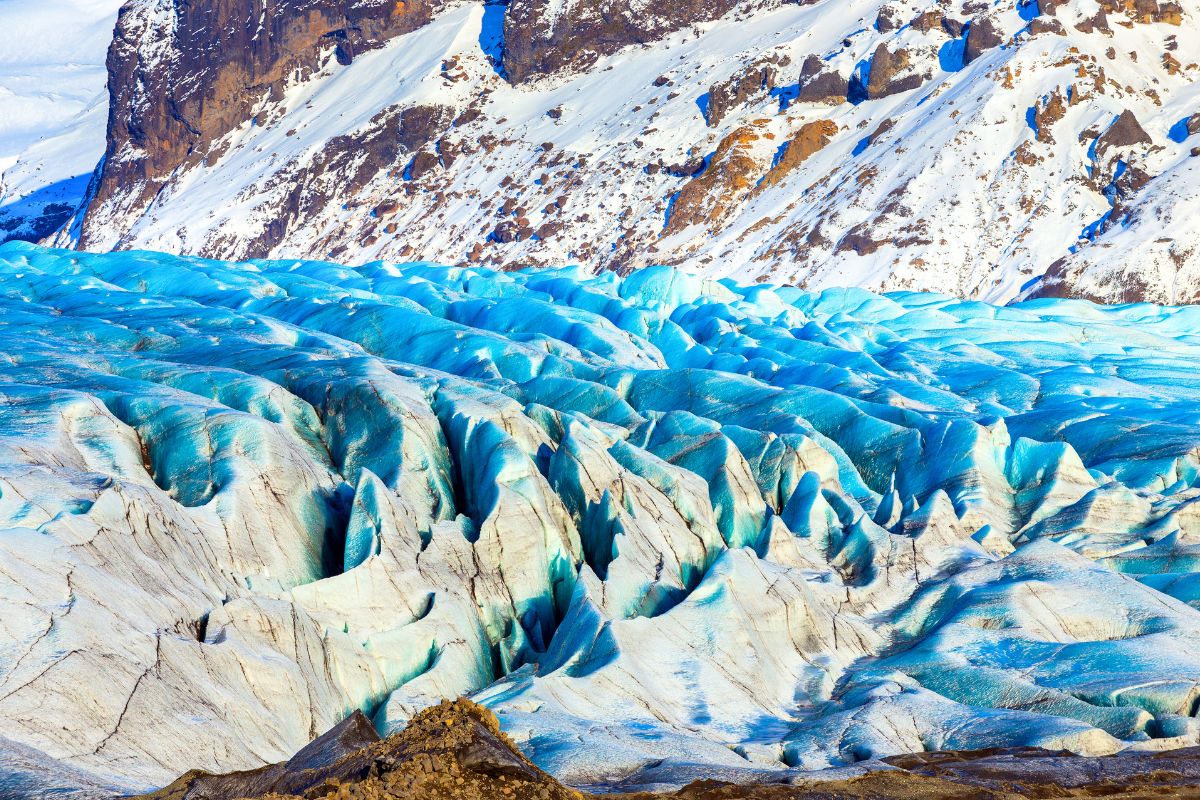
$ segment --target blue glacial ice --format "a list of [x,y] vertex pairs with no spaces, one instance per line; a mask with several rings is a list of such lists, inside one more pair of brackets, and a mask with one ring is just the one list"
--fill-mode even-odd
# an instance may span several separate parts
[[593,277],[577,269],[501,273],[428,264],[343,266],[306,260],[232,263],[136,252],[101,255],[48,250],[15,241],[0,247],[0,754],[34,753],[102,784],[134,789],[163,783],[189,767],[225,771],[282,759],[359,707],[386,732],[442,696],[470,695],[490,705],[535,761],[570,783],[679,781],[700,771],[818,769],[931,748],[1037,745],[1094,753],[1200,744],[1200,309],[1040,300],[1003,308],[936,295],[736,285],[659,268]]

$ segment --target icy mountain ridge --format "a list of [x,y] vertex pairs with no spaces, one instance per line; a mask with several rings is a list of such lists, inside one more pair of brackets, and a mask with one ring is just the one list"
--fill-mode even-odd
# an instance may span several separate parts
[[188,767],[226,770],[279,761],[359,707],[387,731],[438,698],[468,693],[491,706],[534,760],[567,782],[669,783],[704,770],[810,769],[920,750],[1035,745],[1094,753],[1196,745],[1200,631],[1197,378],[1200,309],[1042,300],[1004,308],[937,295],[743,286],[660,268],[590,277],[580,269],[514,272],[375,262],[354,268],[313,261],[220,262],[139,252],[93,256],[11,243],[0,248],[0,337],[6,363],[0,410],[0,601],[5,632],[0,702],[8,758],[61,760],[92,781],[131,788],[164,783]]
[[[876,290],[930,290],[1001,303],[1032,294],[1177,303],[1195,301],[1197,241],[1190,225],[1200,127],[1200,10],[1193,0],[1083,0],[1006,3],[915,0],[680,2],[654,9],[607,0],[514,0],[506,5],[430,0],[398,6],[356,0],[346,5],[275,0],[259,9],[224,0],[203,13],[152,0],[132,0],[120,19],[109,60],[112,101],[106,153],[89,196],[52,239],[59,244],[98,250],[139,247],[217,257],[381,258],[511,267],[578,263],[592,271],[671,263],[692,272],[820,288],[853,284]],[[45,235],[71,211],[4,202],[15,236]],[[23,152],[23,185],[9,180],[13,198],[36,190],[39,165],[62,172],[60,153]],[[94,138],[71,157],[103,149],[96,116],[79,133]]]

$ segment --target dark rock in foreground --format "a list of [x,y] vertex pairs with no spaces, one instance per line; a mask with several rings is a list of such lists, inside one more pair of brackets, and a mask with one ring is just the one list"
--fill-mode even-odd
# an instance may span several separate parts
[[319,797],[342,798],[463,798],[469,800],[508,797],[556,800],[581,797],[579,792],[564,787],[523,756],[499,727],[496,717],[486,708],[463,699],[443,702],[420,713],[404,730],[381,741],[365,716],[357,712],[298,752],[289,762],[217,776],[193,770],[162,790],[145,796],[145,800],[233,800],[237,798]]

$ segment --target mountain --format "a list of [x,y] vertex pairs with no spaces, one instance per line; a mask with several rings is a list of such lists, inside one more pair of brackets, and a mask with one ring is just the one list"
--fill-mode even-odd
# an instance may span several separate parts
[[495,711],[507,733],[539,768],[571,785],[677,786],[699,777],[770,779],[924,750],[1037,747],[1096,755],[1200,745],[1200,554],[1200,307],[1108,306],[1049,298],[1001,307],[934,294],[800,289],[705,279],[666,267],[591,276],[581,269],[513,271],[372,262],[355,268],[299,259],[234,263],[143,252],[88,254],[11,242],[0,248],[0,686],[0,761],[56,797],[161,787],[189,768],[225,773],[282,761],[359,709],[386,735],[441,698],[467,696]]
[[50,242],[93,250],[145,248],[223,258],[423,259],[504,267],[577,263],[594,272],[668,263],[698,273],[821,288],[854,284],[876,290],[931,290],[1001,303],[1022,296],[1073,296],[1105,301],[1187,302],[1197,300],[1196,153],[1200,153],[1200,7],[1192,0],[1048,0],[999,4],[970,0],[732,0],[675,2],[664,8],[618,0],[512,0],[507,5],[420,0],[394,4],[377,0],[219,0],[201,5],[164,0],[131,0],[122,9],[108,55],[109,113],[106,144],[93,124],[69,169],[50,154],[23,154],[24,162],[71,173],[77,197],[83,157],[105,152],[77,213],[33,205],[6,223],[20,238],[40,238],[62,221]]
[[6,0],[0,4],[0,29],[4,44],[0,49],[0,243],[13,238],[35,240],[51,235],[69,220],[85,196],[91,174],[104,150],[104,136],[107,102],[105,56],[121,0]]

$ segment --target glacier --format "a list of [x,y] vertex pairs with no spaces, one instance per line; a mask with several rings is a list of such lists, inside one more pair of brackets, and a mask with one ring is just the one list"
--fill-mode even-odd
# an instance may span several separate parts
[[1200,744],[1200,308],[1042,299],[1001,307],[934,294],[746,285],[660,268],[593,276],[578,268],[512,271],[376,262],[353,267],[308,260],[226,262],[145,252],[89,254],[11,242],[0,250],[0,764],[30,796],[131,791],[162,785],[187,768],[229,771],[281,760],[359,708],[387,733],[439,698],[467,695],[489,706],[537,764],[572,784],[673,785],[691,776],[845,768],[888,755],[926,750],[1030,745],[1100,754]]

